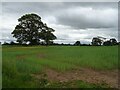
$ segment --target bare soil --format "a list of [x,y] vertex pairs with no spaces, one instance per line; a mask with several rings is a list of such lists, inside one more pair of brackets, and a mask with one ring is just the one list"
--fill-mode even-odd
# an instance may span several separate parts
[[[44,72],[47,76],[47,79],[51,81],[52,82],[56,81],[61,82],[67,82],[75,80],[82,80],[82,81],[94,84],[100,84],[98,85],[106,84],[110,86],[108,87],[114,88],[118,88],[118,70],[103,71],[99,71],[91,69],[86,68],[82,68],[75,70],[73,70],[65,72],[59,72],[55,70],[46,68],[44,71]],[[39,78],[42,76],[40,75],[33,75],[37,78]]]
[[15,57],[19,60],[22,60],[26,58],[26,55],[18,55]]
[[39,58],[45,58],[47,56],[43,53],[40,53],[36,56]]

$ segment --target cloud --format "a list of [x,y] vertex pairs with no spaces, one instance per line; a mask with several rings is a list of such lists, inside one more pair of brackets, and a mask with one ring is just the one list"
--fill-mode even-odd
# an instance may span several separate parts
[[116,9],[108,9],[102,10],[96,9],[98,10],[91,8],[76,7],[71,9],[69,9],[61,12],[57,17],[58,24],[59,23],[65,25],[71,26],[71,27],[80,29],[93,28],[106,28],[117,27],[117,23],[116,21],[118,20],[117,16],[118,14]]

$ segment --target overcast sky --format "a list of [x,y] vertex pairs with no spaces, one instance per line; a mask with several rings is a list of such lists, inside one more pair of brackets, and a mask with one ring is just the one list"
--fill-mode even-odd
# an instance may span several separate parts
[[[100,36],[102,36],[108,38],[114,38],[118,39],[118,3],[116,2],[108,2],[104,3],[98,2],[94,3],[96,2],[87,3],[89,2],[55,2],[35,2],[2,2],[2,13],[1,12],[0,14],[2,14],[2,24],[0,31],[0,34],[2,31],[2,37],[0,37],[0,39],[9,40],[16,40],[12,37],[11,33],[14,29],[18,22],[17,20],[23,15],[29,13],[35,13],[39,15],[42,19],[42,21],[55,30],[54,34],[57,36],[57,40],[55,40],[55,42],[60,43],[73,43],[78,40],[79,41],[81,41],[81,43],[90,43],[93,37]],[[0,5],[1,7],[1,3]]]

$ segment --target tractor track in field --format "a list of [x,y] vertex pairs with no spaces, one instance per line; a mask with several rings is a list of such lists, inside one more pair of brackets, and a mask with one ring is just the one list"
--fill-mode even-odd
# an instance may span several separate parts
[[27,55],[16,55],[16,57],[18,60],[22,60],[26,58]]
[[46,58],[46,55],[44,53],[40,53],[36,56],[39,58]]
[[[44,72],[47,76],[47,79],[52,82],[57,81],[62,83],[63,82],[67,82],[77,80],[81,80],[88,83],[101,85],[103,84],[107,84],[109,87],[114,88],[118,88],[118,70],[104,71],[100,71],[86,68],[82,68],[74,70],[63,72],[59,72],[53,69],[47,68],[44,70]],[[34,77],[39,78],[41,78],[41,75],[39,75],[35,74]]]

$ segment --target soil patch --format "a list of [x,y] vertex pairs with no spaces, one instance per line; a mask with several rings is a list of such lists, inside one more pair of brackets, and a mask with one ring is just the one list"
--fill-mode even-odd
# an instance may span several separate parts
[[39,58],[45,58],[47,56],[43,53],[40,53],[36,56]]
[[15,57],[19,60],[21,60],[25,59],[26,55],[18,55]]
[[82,68],[75,70],[64,72],[59,72],[55,70],[51,69],[47,69],[49,68],[45,69],[45,72],[47,75],[48,80],[52,81],[67,82],[75,80],[81,80],[89,83],[98,84],[102,84],[100,85],[105,84],[106,84],[113,88],[117,88],[118,86],[118,72],[117,70],[107,71],[98,71],[90,69],[84,68]]

